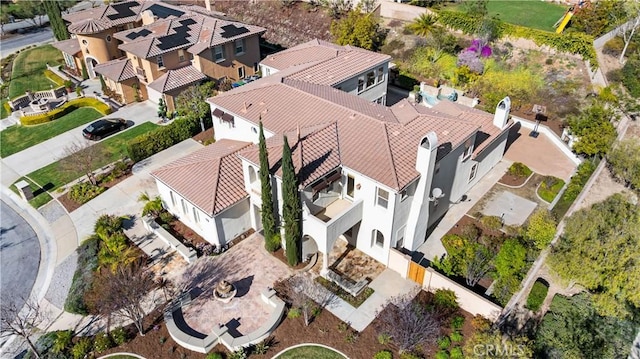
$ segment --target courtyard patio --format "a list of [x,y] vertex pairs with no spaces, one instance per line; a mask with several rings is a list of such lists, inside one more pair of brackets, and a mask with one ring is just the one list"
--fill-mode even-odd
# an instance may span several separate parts
[[[258,234],[254,234],[234,246],[221,255],[210,257],[201,257],[195,263],[176,275],[175,281],[178,285],[192,291],[193,299],[189,305],[183,307],[183,314],[185,322],[193,329],[205,335],[210,334],[215,326],[223,323],[229,328],[229,332],[232,336],[237,337],[251,332],[263,325],[270,315],[272,310],[261,298],[261,293],[267,289],[273,287],[273,283],[289,276],[293,273],[287,266],[266,252],[262,237]],[[226,280],[235,286],[237,290],[235,297],[227,304],[213,298],[213,290],[221,280]]]
[[[329,268],[333,271],[349,281],[355,283],[361,280],[366,279],[370,282],[381,274],[384,270],[385,266],[363,252],[348,244],[346,240],[341,237],[337,239],[329,255]],[[318,261],[313,268],[318,274],[322,267],[322,256],[319,256]]]

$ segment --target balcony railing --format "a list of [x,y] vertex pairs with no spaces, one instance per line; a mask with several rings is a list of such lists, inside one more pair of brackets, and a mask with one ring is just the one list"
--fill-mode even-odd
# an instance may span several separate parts
[[146,74],[144,69],[139,67],[136,67],[135,70],[137,76],[140,80],[147,81]]
[[342,199],[338,199],[314,214],[312,214],[306,204],[303,205],[303,219],[304,233],[313,237],[321,249],[328,243],[333,243],[337,237],[344,233],[362,220],[363,204],[363,200],[359,200],[354,202]]

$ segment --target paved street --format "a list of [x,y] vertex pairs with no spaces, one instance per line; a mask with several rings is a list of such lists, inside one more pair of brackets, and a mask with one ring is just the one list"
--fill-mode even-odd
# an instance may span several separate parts
[[[3,159],[2,160],[2,170],[1,183],[8,187],[19,178],[58,160],[64,157],[64,148],[74,141],[84,141],[82,134],[82,129],[87,125],[82,125],[53,138]],[[127,130],[146,122],[153,121],[157,121],[156,110],[155,105],[145,102],[142,103],[136,104],[125,107],[105,117],[120,117],[135,124]]]
[[40,245],[36,234],[31,226],[17,213],[3,201],[0,201],[0,284],[0,303],[15,303],[18,308],[22,307],[25,301],[29,296],[37,276],[40,262]]
[[44,28],[37,32],[24,34],[17,34],[2,40],[0,43],[0,57],[4,58],[14,52],[30,45],[40,45],[54,41],[53,34],[50,28]]

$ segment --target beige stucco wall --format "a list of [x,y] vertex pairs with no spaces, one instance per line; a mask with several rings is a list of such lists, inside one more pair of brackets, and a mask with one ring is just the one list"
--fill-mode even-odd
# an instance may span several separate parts
[[[118,47],[118,40],[113,37],[114,29],[110,29],[99,33],[87,35],[77,35],[81,49],[86,58],[88,56],[95,58],[100,63],[104,63],[115,58],[119,58],[121,53]],[[112,39],[108,42],[106,39],[108,35]]]
[[194,57],[194,61],[193,65],[200,71],[210,77],[217,79],[227,77],[238,81],[238,68],[242,65],[245,69],[245,76],[250,76],[255,74],[254,68],[254,64],[260,62],[259,36],[253,36],[245,39],[245,52],[236,57],[235,52],[235,46],[234,42],[228,43],[224,45],[225,60],[217,63],[213,59],[213,49],[208,49]]
[[406,279],[408,273],[410,260],[411,260],[410,256],[406,255],[395,249],[391,248],[389,251],[389,256],[388,267],[398,273],[404,278]]

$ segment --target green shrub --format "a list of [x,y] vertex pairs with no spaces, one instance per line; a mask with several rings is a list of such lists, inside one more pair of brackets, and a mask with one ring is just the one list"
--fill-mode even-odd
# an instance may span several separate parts
[[61,353],[65,352],[72,342],[73,334],[71,330],[67,330],[63,331],[59,331],[55,332],[55,339],[52,346],[51,351],[54,353]]
[[421,359],[420,357],[415,354],[408,352],[404,352],[400,355],[400,359]]
[[255,354],[261,355],[266,354],[266,353],[271,346],[270,344],[270,340],[266,339],[254,345],[253,348],[252,352]]
[[389,344],[392,340],[392,339],[390,335],[386,333],[383,333],[378,335],[377,339],[380,344],[383,345]]
[[96,197],[105,191],[107,189],[104,187],[94,185],[88,182],[83,182],[74,185],[70,188],[69,193],[69,198],[81,204],[83,204]]
[[57,119],[81,107],[92,107],[102,114],[107,115],[111,113],[111,109],[110,106],[94,98],[84,97],[86,98],[74,99],[69,101],[63,105],[53,110],[46,113],[32,116],[24,116],[20,118],[20,123],[25,126],[41,124]]
[[433,302],[437,310],[451,311],[452,312],[456,311],[459,307],[456,294],[452,290],[442,289],[437,289],[434,294]]
[[559,192],[563,187],[565,183],[563,180],[552,176],[546,176],[543,180],[538,188],[537,192],[540,197],[547,202],[551,203],[555,198]]
[[100,333],[95,336],[94,341],[94,350],[98,352],[102,352],[113,347],[113,342],[110,336],[106,333]]
[[597,167],[597,164],[589,160],[585,160],[579,165],[575,174],[571,179],[558,203],[554,207],[552,212],[558,220],[564,215],[573,202],[577,197]]
[[452,332],[449,337],[450,337],[451,341],[455,343],[460,342],[463,340],[463,335],[460,333],[456,331],[457,332]]
[[449,355],[451,359],[460,359],[464,358],[463,352],[461,348],[459,347],[455,347],[450,350]]
[[437,342],[438,348],[443,349],[448,349],[451,343],[451,342],[450,338],[445,336],[438,339]]
[[223,359],[223,355],[221,353],[215,352],[210,352],[206,357],[206,359]]
[[302,314],[300,309],[298,308],[290,308],[287,314],[287,317],[290,319],[295,319],[300,317],[301,315]]
[[53,82],[58,86],[64,86],[65,84],[65,80],[53,72],[53,71],[47,69],[43,71],[45,76],[46,77]]
[[81,338],[73,347],[71,351],[74,359],[83,359],[90,352],[92,348],[92,344],[90,339],[88,338]]
[[240,349],[236,351],[231,353],[227,356],[228,358],[229,359],[245,359],[247,358],[247,354],[244,349],[245,348],[240,348]]
[[488,228],[493,230],[497,230],[501,228],[503,224],[502,221],[501,217],[497,216],[483,216],[481,219],[481,223],[487,227]]
[[522,163],[519,162],[515,162],[509,167],[508,172],[509,174],[520,177],[529,177],[532,173],[531,168],[530,170],[527,166]]
[[278,250],[281,246],[281,238],[280,234],[276,233],[277,234],[274,234],[270,240],[265,240],[268,242],[265,244],[265,248],[270,252],[274,252]]
[[374,359],[392,359],[393,357],[392,353],[390,351],[386,350],[381,350],[374,355]]
[[116,346],[119,346],[125,343],[128,339],[128,334],[126,330],[121,327],[116,329],[111,332],[111,336]]
[[636,98],[640,98],[640,56],[637,52],[629,57],[626,62],[622,69],[622,82],[628,91],[631,96]]
[[547,295],[548,291],[548,287],[543,283],[537,280],[534,284],[528,297],[527,296],[526,308],[531,310],[535,312],[539,310],[545,299]]
[[465,319],[465,318],[461,316],[457,316],[452,319],[451,326],[453,330],[459,330],[463,327]]
[[449,359],[449,355],[447,351],[445,350],[441,350],[437,352],[435,356],[435,359]]
[[77,265],[69,292],[64,305],[64,309],[71,313],[87,315],[88,311],[84,298],[85,293],[90,290],[93,282],[94,272],[98,266],[98,260],[97,258],[99,246],[99,238],[96,236],[91,236],[80,245],[77,250],[78,254]]

